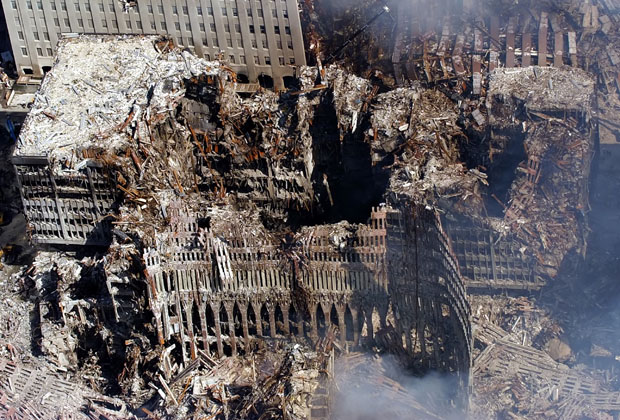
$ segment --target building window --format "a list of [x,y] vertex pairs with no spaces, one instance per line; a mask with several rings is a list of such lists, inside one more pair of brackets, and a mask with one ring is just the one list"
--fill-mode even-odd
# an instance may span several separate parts
[[[35,31],[34,30],[33,35],[34,39],[37,41],[41,40],[39,38],[39,33]],[[23,39],[22,37],[21,39]]]
[[83,27],[83,21],[82,19],[78,19],[78,25],[79,27]]
[[258,56],[254,56],[254,60],[255,64],[259,64],[259,58]]
[[99,10],[100,12],[104,12],[105,11],[104,6],[104,4],[103,3],[99,3]]
[[202,8],[201,6],[197,6],[197,12],[198,16],[202,16]]
[[91,11],[91,6],[89,2],[88,2],[86,3],[85,4],[85,10],[89,12]]
[[291,65],[294,65],[295,64],[295,60],[292,56],[289,61]]
[[213,16],[213,8],[211,7],[207,7],[207,11],[209,16]]
[[234,55],[230,55],[229,59],[230,63],[235,64],[235,59]]
[[24,40],[24,35],[23,31],[18,31],[18,36],[19,40]]
[[200,31],[204,33],[205,31],[205,24],[202,22],[200,22],[199,25]]
[[149,14],[153,14],[153,9],[152,5],[148,4],[150,5],[147,5],[147,11]]
[[275,26],[274,28],[275,34],[280,34],[280,30],[279,26]]
[[183,11],[184,16],[185,15],[188,15],[188,5],[187,7],[186,5],[182,7]]
[[190,23],[186,23],[185,25],[186,31],[189,31],[187,32],[191,31],[191,27]]
[[141,30],[143,29],[143,26],[141,21],[137,21],[136,24],[138,29]]
[[253,9],[249,8],[247,10],[247,15],[248,17],[252,17],[252,10]]
[[177,15],[178,13],[178,9],[176,5],[174,5],[173,4],[172,9],[173,14]]
[[113,20],[112,22],[113,28],[114,29],[118,30],[118,22],[117,20]]
[[277,18],[277,9],[273,8],[272,11],[272,16],[273,18]]
[[130,30],[132,29],[131,22],[132,21],[128,20],[126,22],[126,28]]
[[237,8],[233,8],[232,10],[233,16],[237,17],[238,15],[238,10]]
[[113,3],[110,3],[108,9],[109,7],[109,11],[112,12],[116,11],[114,10],[114,6]]
[[288,35],[292,34],[291,33],[290,28],[291,27],[287,26],[285,28],[285,33]]
[[227,16],[227,9],[224,7],[222,7],[222,14],[223,16]]
[[227,46],[230,48],[232,48],[232,40],[229,36],[227,39]]
[[242,64],[246,64],[246,60],[245,55],[240,55],[240,63]]
[[60,25],[59,20],[58,18],[54,18],[54,23],[56,27],[59,27]]
[[284,9],[283,12],[283,16],[284,18],[288,18],[288,13],[287,9]]
[[277,49],[280,49],[281,51],[282,47],[282,43],[280,39],[277,39],[276,44],[277,42]]
[[75,11],[79,11],[78,12],[80,11],[80,7],[79,3],[75,2],[77,3],[74,3],[74,7]]
[[31,1],[28,1],[26,2],[28,10],[32,10],[32,5]]
[[268,57],[265,57],[265,64],[267,65],[271,65],[271,62],[270,57],[266,56]]
[[250,33],[255,33],[255,30],[254,25],[249,25],[249,29]]
[[45,41],[49,41],[50,40],[49,35],[49,33],[48,32],[44,32],[44,39]]
[[235,32],[237,33],[241,33],[241,28],[240,24],[235,24]]
[[180,31],[180,22],[175,22],[175,29],[178,31]]
[[216,27],[214,23],[210,23],[210,28],[211,32],[216,32]]
[[94,23],[93,19],[90,19],[89,17],[88,22],[89,28],[94,29]]
[[102,26],[103,28],[107,28],[108,26],[107,22],[106,20],[102,20]]
[[257,47],[257,43],[256,39],[252,39],[251,41],[252,45],[253,46],[251,47],[256,49]]
[[284,57],[279,57],[279,63],[282,67],[284,65],[285,61],[284,62]]
[[51,9],[54,11],[58,10],[57,9],[56,5],[53,1],[51,4]]
[[260,25],[260,31],[263,35],[264,34],[266,33],[266,29],[264,25]]
[[53,57],[53,50],[51,48],[47,48],[47,55],[51,57],[52,55]]
[[166,22],[161,22],[161,27],[163,31],[167,31],[167,26]]
[[64,23],[66,27],[70,27],[70,22],[69,18],[65,18],[64,21]]
[[63,11],[67,11],[67,6],[65,1],[62,1],[61,6],[61,10]]
[[42,11],[43,9],[43,5],[42,1],[38,1],[37,4],[37,6],[38,10]]
[[152,21],[150,22],[151,28],[152,30],[156,30],[156,25],[154,21]]
[[229,33],[230,31],[230,26],[227,22],[224,26],[225,30],[225,32]]
[[42,48],[37,48],[37,54],[40,58],[41,57],[43,56],[43,52]]
[[13,10],[17,10],[17,4],[16,0],[11,0],[11,6]]
[[21,52],[23,56],[28,56],[27,49],[25,47],[21,47]]

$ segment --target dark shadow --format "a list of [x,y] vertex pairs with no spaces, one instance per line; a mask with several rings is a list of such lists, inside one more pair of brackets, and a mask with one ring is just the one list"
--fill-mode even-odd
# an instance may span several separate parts
[[258,81],[260,86],[266,89],[273,89],[274,85],[274,81],[272,77],[268,75],[262,74],[258,76]]
[[265,304],[261,306],[260,316],[260,320],[262,327],[263,337],[268,337],[272,336],[271,327],[269,320],[269,313],[266,304]]
[[326,323],[326,318],[324,313],[320,304],[318,305],[317,306],[316,317],[317,329],[319,337],[325,337],[327,328]]
[[276,333],[278,335],[282,335],[282,336],[286,334],[284,327],[284,322],[285,322],[282,310],[279,303],[278,305],[277,303],[275,310]]
[[257,318],[252,305],[248,305],[248,312],[247,316],[248,326],[249,335],[255,337],[257,336]]
[[349,305],[346,305],[345,314],[344,320],[345,324],[344,326],[346,334],[346,340],[349,341],[353,341],[354,339],[354,323],[352,313],[350,309]]

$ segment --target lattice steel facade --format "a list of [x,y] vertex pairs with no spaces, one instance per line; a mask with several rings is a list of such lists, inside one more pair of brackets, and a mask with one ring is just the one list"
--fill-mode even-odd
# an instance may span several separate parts
[[[319,341],[333,327],[337,328],[339,345],[344,349],[381,342],[429,368],[458,373],[462,391],[468,386],[471,351],[470,309],[457,264],[437,214],[422,208],[374,209],[368,225],[357,225],[355,233],[334,245],[334,225],[316,226],[297,239],[285,254],[286,247],[258,232],[241,236],[217,234],[200,222],[214,216],[190,214],[177,203],[166,211],[171,217],[170,229],[158,235],[158,246],[145,250],[144,257],[150,282],[149,297],[162,345],[171,340],[181,342],[183,358],[188,362],[199,350],[218,355],[243,353],[251,349],[253,340],[267,337],[283,339],[291,335]],[[456,399],[465,398],[465,392]]]
[[73,173],[60,175],[54,174],[49,165],[47,157],[16,157],[12,159],[16,170],[25,214],[29,224],[30,233],[33,243],[61,245],[107,245],[110,240],[110,226],[107,218],[112,212],[117,199],[111,178],[105,174],[101,168],[93,164]]

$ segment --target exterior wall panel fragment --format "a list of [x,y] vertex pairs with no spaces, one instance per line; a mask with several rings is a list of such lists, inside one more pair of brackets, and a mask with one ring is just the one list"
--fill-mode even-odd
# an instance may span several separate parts
[[14,157],[13,162],[16,170],[26,217],[29,222],[33,242],[43,244],[76,245],[107,245],[110,240],[109,224],[105,219],[112,209],[116,200],[113,187],[99,167],[88,167],[69,175],[53,175],[46,157]]
[[[184,354],[192,352],[196,344],[209,354],[246,353],[252,340],[265,337],[282,338],[291,334],[318,340],[332,328],[337,328],[340,345],[345,349],[377,341],[386,345],[399,347],[411,357],[440,370],[458,373],[462,392],[453,398],[466,407],[471,351],[470,311],[461,277],[447,238],[435,213],[421,209],[405,211],[374,209],[369,225],[360,225],[353,236],[339,241],[332,225],[317,226],[305,231],[285,256],[282,248],[260,234],[237,237],[217,234],[212,229],[198,228],[199,215],[185,212],[178,203],[167,209],[172,218],[169,230],[158,234],[158,247],[145,251],[145,262],[150,276],[155,279],[156,290],[151,293],[150,300],[164,337],[168,340],[175,336],[194,337]],[[422,336],[426,330],[431,332],[431,343],[418,348],[412,345],[413,339],[400,337]],[[199,311],[200,326],[193,323],[190,315],[194,310]],[[388,317],[393,317],[395,325],[387,324]],[[178,310],[178,301],[186,310]]]

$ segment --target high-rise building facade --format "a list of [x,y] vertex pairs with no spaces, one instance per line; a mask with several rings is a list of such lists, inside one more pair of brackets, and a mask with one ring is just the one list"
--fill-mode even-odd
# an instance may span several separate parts
[[16,65],[21,74],[41,75],[51,68],[58,39],[63,33],[110,34],[169,34],[178,45],[190,48],[199,56],[214,59],[221,55],[239,75],[240,79],[255,82],[262,79],[268,85],[273,82],[276,87],[281,87],[286,76],[294,76],[296,67],[305,65],[305,53],[297,0],[2,0]]

